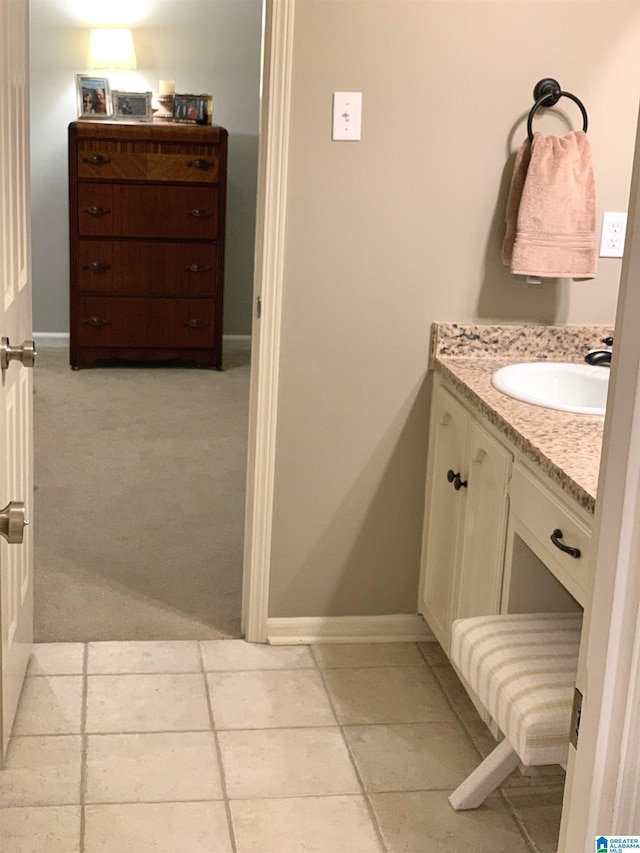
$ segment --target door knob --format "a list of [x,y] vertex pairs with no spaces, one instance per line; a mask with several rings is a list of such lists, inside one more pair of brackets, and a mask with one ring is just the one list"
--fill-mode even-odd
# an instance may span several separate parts
[[16,501],[11,501],[4,509],[0,510],[0,536],[3,536],[9,544],[22,544],[24,536],[24,529],[29,523],[25,517],[26,511],[24,502]]
[[26,367],[33,367],[36,355],[35,345],[33,341],[25,341],[22,346],[18,346],[14,347],[10,345],[10,341],[8,337],[2,337],[0,341],[0,366],[2,370],[7,369],[11,360],[18,360]]

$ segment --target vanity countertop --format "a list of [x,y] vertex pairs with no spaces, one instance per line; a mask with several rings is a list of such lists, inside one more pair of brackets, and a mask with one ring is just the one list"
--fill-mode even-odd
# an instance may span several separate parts
[[545,408],[518,401],[493,388],[490,381],[492,373],[500,367],[510,363],[541,360],[583,363],[586,352],[592,348],[602,347],[602,339],[614,333],[611,326],[489,325],[434,323],[432,327],[430,366],[444,377],[465,400],[485,417],[546,474],[588,512],[594,513],[603,433],[604,417],[569,413]]

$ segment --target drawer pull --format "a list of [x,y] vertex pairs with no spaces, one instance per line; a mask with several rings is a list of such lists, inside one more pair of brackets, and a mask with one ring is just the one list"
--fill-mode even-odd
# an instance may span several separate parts
[[555,546],[565,553],[566,553],[577,559],[581,557],[581,552],[579,548],[568,546],[560,541],[563,537],[563,532],[559,529],[555,529],[550,537],[551,540]]
[[185,270],[195,273],[200,273],[208,271],[211,269],[211,266],[197,263],[194,263],[187,266]]
[[106,156],[98,154],[83,157],[83,162],[92,165],[99,165],[97,166],[105,165],[111,162],[110,158]]
[[207,320],[201,320],[193,318],[185,321],[185,325],[191,328],[204,328],[210,325]]
[[201,209],[195,208],[190,211],[190,214],[195,217],[201,218],[205,218],[211,216],[214,212],[210,209]]
[[111,212],[109,208],[105,208],[95,204],[84,208],[84,212],[86,212],[93,216],[100,216]]
[[110,322],[108,319],[104,319],[96,316],[91,316],[83,320],[83,324],[84,323],[94,327],[101,327],[108,324]]
[[467,481],[461,480],[460,473],[456,473],[450,468],[447,473],[447,479],[449,483],[453,483],[455,490],[458,491],[462,488],[467,488]]
[[89,263],[83,267],[93,272],[102,272],[111,269],[111,265],[103,262],[97,261],[93,261]]
[[213,167],[215,165],[214,161],[207,160],[202,158],[199,158],[192,161],[188,161],[187,164],[188,167],[192,167],[203,170],[206,170]]

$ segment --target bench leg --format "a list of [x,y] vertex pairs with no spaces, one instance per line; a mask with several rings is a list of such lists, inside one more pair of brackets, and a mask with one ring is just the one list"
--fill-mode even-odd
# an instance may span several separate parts
[[449,802],[455,810],[464,810],[477,808],[506,778],[520,763],[520,758],[507,739],[503,739],[487,757],[458,787],[449,797]]

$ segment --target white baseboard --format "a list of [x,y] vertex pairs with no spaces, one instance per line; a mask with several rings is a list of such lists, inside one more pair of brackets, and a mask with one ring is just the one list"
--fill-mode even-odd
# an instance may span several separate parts
[[61,348],[68,347],[70,337],[69,333],[41,332],[33,332],[33,339],[37,348]]
[[[33,339],[37,347],[48,348],[61,348],[69,346],[70,334],[68,333],[42,332],[33,332]],[[250,350],[251,346],[251,335],[223,335],[223,346],[231,351],[241,350],[239,351]]]
[[396,615],[328,617],[269,618],[267,622],[267,643],[274,645],[326,643],[424,642],[435,641],[435,637],[420,614],[398,614]]

